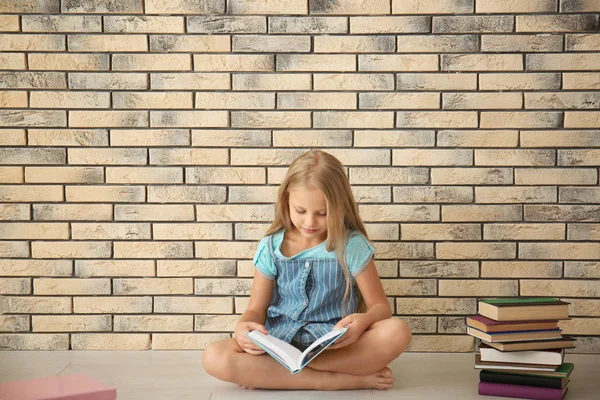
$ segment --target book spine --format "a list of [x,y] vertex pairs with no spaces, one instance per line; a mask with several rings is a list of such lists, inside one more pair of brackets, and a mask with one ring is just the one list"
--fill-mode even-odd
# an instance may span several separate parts
[[541,377],[506,374],[495,373],[491,371],[483,370],[480,373],[480,381],[485,382],[500,383],[517,385],[541,387],[561,389],[561,378],[547,378]]
[[538,400],[562,400],[562,390],[560,389],[514,385],[501,383],[479,382],[478,394],[483,395],[529,399]]

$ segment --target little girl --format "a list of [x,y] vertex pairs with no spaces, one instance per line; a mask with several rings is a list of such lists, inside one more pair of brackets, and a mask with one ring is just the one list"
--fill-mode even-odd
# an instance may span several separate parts
[[[392,387],[393,377],[387,365],[407,348],[412,336],[406,322],[393,318],[373,260],[374,249],[369,242],[342,165],[336,158],[322,151],[309,151],[296,159],[290,167],[278,193],[275,220],[259,244],[253,262],[256,268],[249,304],[235,328],[234,338],[211,343],[202,355],[203,366],[208,373],[222,380],[235,383],[245,388],[334,390],[366,388],[386,389]],[[329,330],[348,326],[346,334],[297,374],[292,374],[245,336],[249,331],[258,330],[290,343],[302,351]]]

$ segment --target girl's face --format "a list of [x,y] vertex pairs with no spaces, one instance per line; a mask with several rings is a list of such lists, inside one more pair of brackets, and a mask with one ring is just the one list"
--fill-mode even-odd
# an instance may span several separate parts
[[305,238],[311,240],[319,239],[324,241],[327,236],[327,210],[326,199],[323,193],[315,187],[297,187],[289,192],[289,210],[292,223]]

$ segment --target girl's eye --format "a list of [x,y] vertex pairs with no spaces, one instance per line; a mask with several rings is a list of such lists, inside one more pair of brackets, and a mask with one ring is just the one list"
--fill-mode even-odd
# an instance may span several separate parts
[[304,211],[302,211],[296,210],[297,213],[302,214],[306,212]]
[[319,216],[324,217],[326,217],[326,214],[319,214]]

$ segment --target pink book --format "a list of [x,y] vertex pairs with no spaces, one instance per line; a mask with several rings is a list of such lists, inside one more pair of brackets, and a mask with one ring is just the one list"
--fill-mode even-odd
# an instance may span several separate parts
[[83,374],[72,374],[74,375],[55,376],[37,379],[25,380],[4,383],[0,383],[0,399],[5,400],[116,400],[116,389],[102,383]]
[[485,382],[479,382],[478,394],[481,395],[516,398],[539,400],[562,400],[567,390],[566,385],[563,389],[555,388],[528,386],[501,383]]

